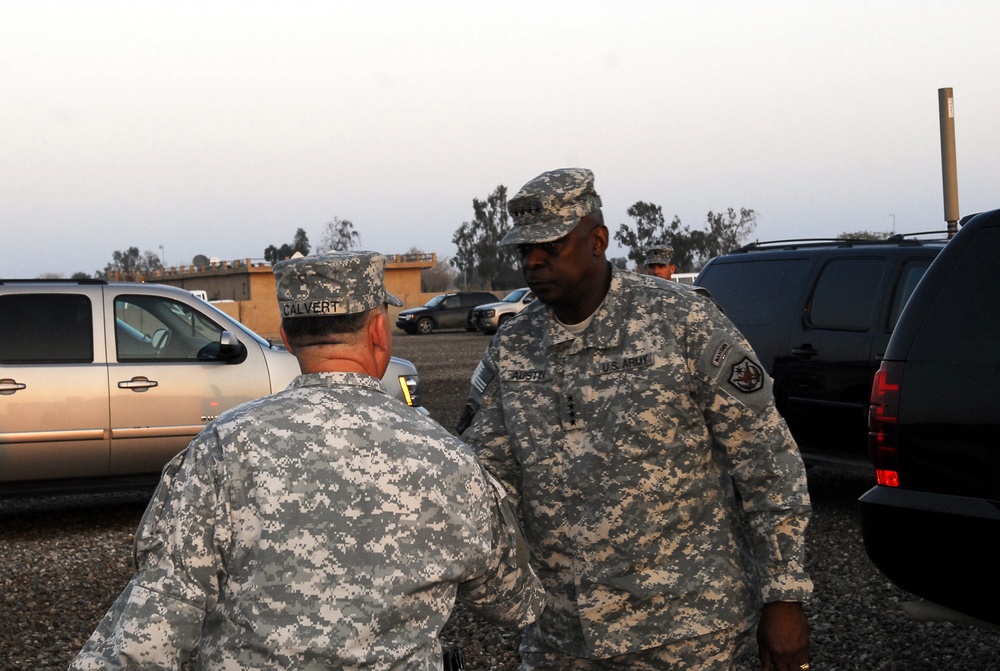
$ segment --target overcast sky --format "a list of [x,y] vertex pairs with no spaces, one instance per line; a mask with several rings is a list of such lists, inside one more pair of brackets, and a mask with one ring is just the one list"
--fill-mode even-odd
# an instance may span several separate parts
[[539,172],[568,165],[592,168],[612,235],[635,201],[654,202],[692,227],[702,227],[707,212],[747,206],[760,214],[754,238],[823,237],[856,230],[909,231],[944,228],[937,89],[954,89],[960,210],[964,214],[1000,206],[999,48],[1000,4],[996,0],[785,2],[586,2],[386,2],[72,2],[0,0],[0,276],[22,277],[102,270],[115,251],[134,246],[160,255],[169,265],[188,264],[199,254],[227,259],[262,258],[265,247],[290,242],[300,226],[317,245],[326,223],[336,217],[353,221],[363,247],[394,254],[414,248],[452,257],[454,231],[473,217],[472,202],[504,184],[510,195]]

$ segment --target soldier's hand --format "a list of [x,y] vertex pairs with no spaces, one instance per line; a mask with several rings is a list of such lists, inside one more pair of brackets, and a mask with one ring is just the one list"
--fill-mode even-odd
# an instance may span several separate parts
[[809,646],[807,621],[801,602],[772,602],[764,605],[759,623],[757,635],[760,659],[764,671],[809,671]]

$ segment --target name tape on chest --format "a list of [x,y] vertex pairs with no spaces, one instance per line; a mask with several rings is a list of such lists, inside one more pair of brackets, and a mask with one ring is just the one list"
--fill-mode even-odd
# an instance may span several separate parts
[[[595,361],[591,365],[592,374],[600,375],[626,372],[653,365],[654,357],[652,353],[647,352]],[[517,369],[509,368],[500,371],[500,377],[503,382],[513,382],[517,383],[532,382],[545,382],[551,380],[551,375],[548,369],[539,369],[529,368]]]
[[600,363],[599,368],[596,372],[600,374],[604,374],[627,371],[650,366],[653,362],[653,355],[647,352],[613,358]]

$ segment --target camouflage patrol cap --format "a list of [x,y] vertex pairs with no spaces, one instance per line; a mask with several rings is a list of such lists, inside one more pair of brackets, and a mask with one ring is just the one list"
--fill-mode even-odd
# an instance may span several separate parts
[[644,265],[670,265],[672,261],[672,257],[673,251],[671,246],[652,246],[646,249]]
[[564,168],[546,172],[531,180],[508,202],[508,210],[513,220],[514,226],[501,241],[501,245],[535,244],[553,241],[565,236],[577,225],[580,219],[600,209],[602,202],[594,187],[594,177],[591,170],[582,168]]
[[402,301],[385,290],[384,284],[385,256],[374,252],[362,251],[358,252],[335,252],[286,260],[274,265],[277,298],[282,318],[342,315],[365,312],[386,303],[399,307],[403,305]]

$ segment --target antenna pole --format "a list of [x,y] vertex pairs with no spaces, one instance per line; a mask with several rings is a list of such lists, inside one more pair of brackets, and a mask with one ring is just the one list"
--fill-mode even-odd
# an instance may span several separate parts
[[957,233],[957,224],[959,216],[956,157],[954,100],[952,88],[943,88],[938,90],[943,185],[944,211],[949,239]]

